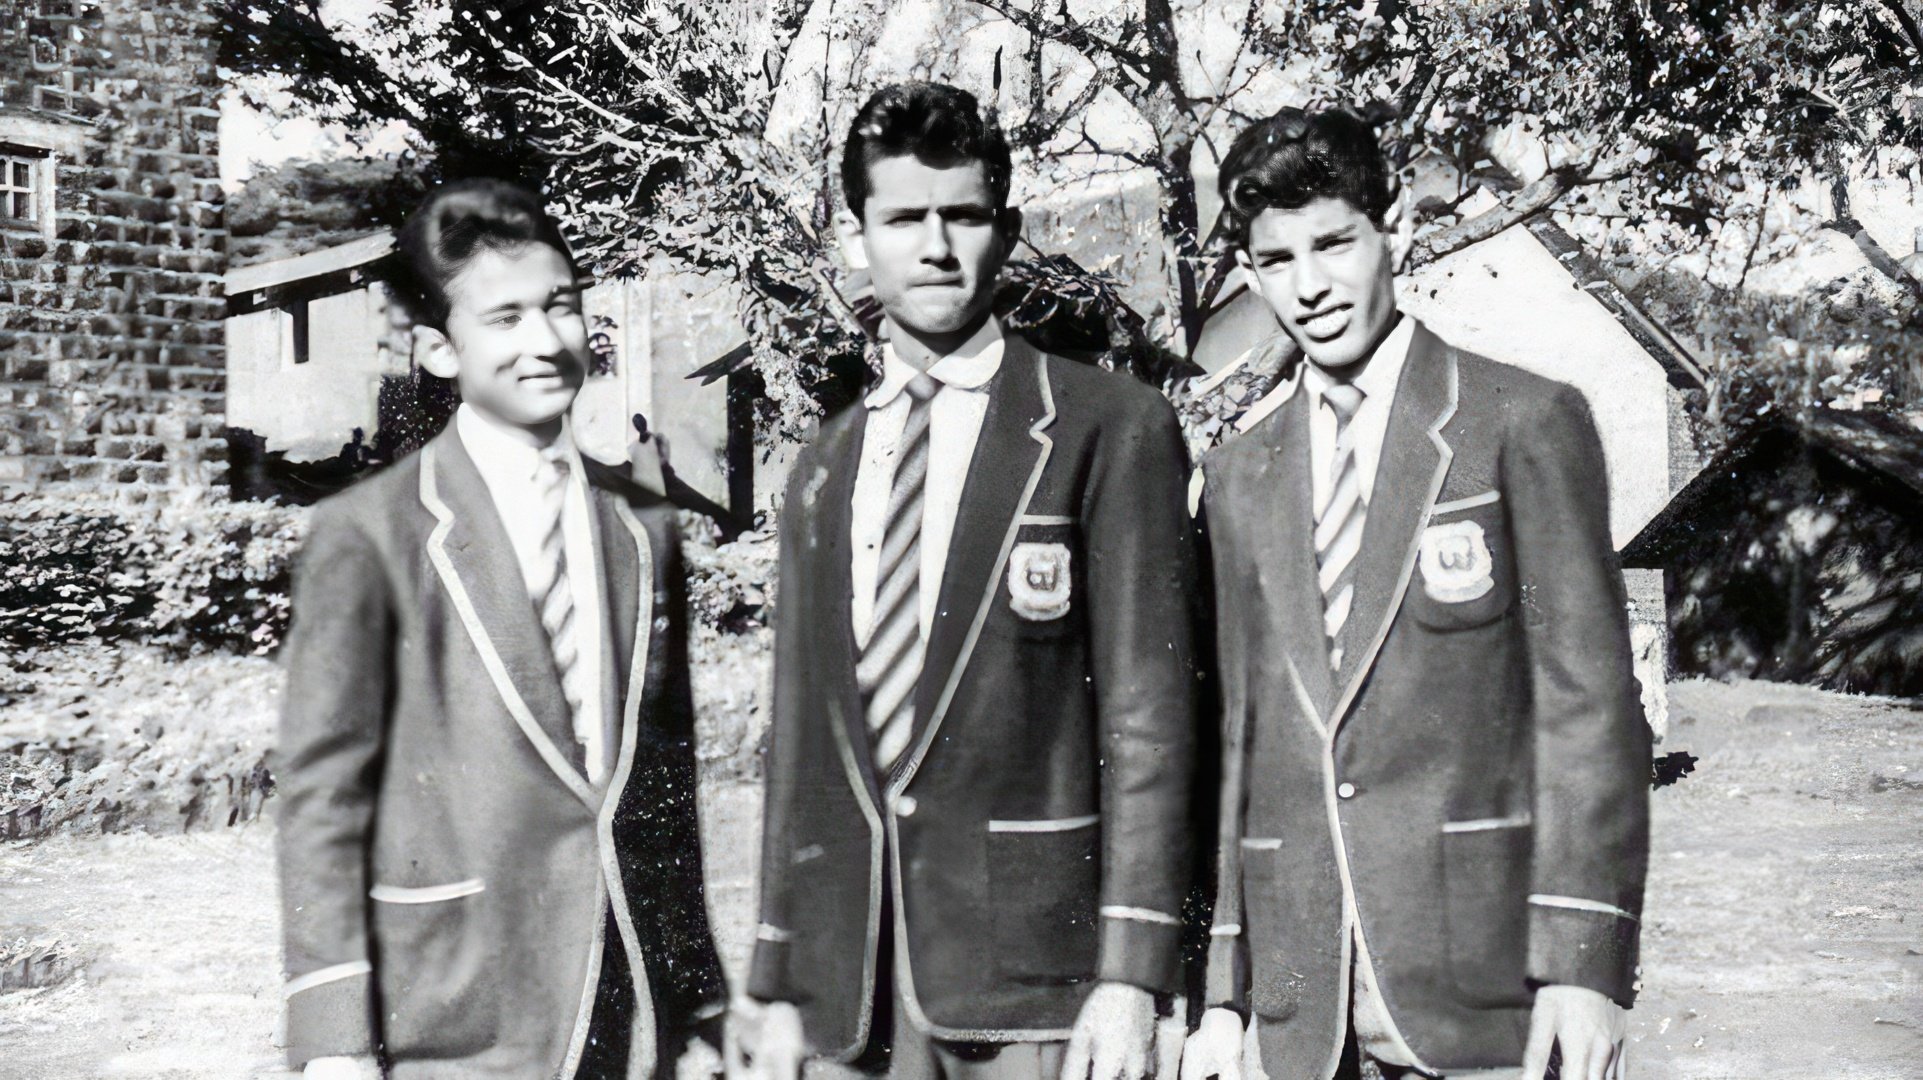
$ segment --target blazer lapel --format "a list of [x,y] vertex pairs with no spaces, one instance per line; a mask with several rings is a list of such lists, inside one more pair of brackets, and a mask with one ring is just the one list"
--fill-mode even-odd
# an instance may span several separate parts
[[1458,408],[1455,355],[1425,328],[1417,324],[1395,394],[1358,559],[1355,600],[1343,631],[1344,655],[1339,681],[1342,691],[1330,719],[1331,729],[1340,725],[1375,658],[1399,608],[1417,558],[1421,527],[1430,513],[1452,460],[1452,451],[1441,431]]
[[831,696],[841,702],[840,709],[830,710],[830,722],[841,722],[852,747],[860,749],[843,763],[853,762],[849,779],[858,791],[864,789],[877,805],[882,792],[876,772],[856,672],[860,653],[852,621],[852,499],[863,452],[868,409],[858,403],[848,423],[827,430],[820,454],[826,477],[807,524],[815,541],[811,563],[805,569],[805,589],[820,589],[807,609],[821,612],[826,619],[812,643]]
[[1329,662],[1329,643],[1322,629],[1322,602],[1315,557],[1312,499],[1309,394],[1299,386],[1288,401],[1255,429],[1270,452],[1272,465],[1267,474],[1273,483],[1274,496],[1267,500],[1274,541],[1270,546],[1276,593],[1264,606],[1275,620],[1275,638],[1285,643],[1286,655],[1319,711],[1329,709],[1335,681]]
[[919,766],[964,673],[992,603],[1020,522],[1053,448],[1045,430],[1056,417],[1044,356],[1017,334],[1007,333],[1003,363],[989,386],[990,399],[964,485],[917,692],[917,732],[891,780],[890,790],[901,790]]
[[577,759],[577,744],[568,726],[566,702],[543,629],[525,588],[522,572],[482,477],[451,425],[422,451],[420,499],[440,523],[428,538],[428,554],[510,715],[553,772],[590,806],[598,803]]
[[[640,618],[652,618],[652,602],[646,614],[641,611],[641,540],[623,519],[634,520],[631,514],[622,514],[621,495],[591,484],[589,490],[595,508],[596,546],[601,557],[605,620],[603,678],[605,711],[617,718],[631,688],[638,694],[640,685],[629,686],[637,664],[645,678],[647,658],[638,646],[644,648],[647,640],[636,641]],[[609,749],[616,749],[626,735],[617,719],[615,738]],[[650,602],[653,592],[651,579],[646,585]]]

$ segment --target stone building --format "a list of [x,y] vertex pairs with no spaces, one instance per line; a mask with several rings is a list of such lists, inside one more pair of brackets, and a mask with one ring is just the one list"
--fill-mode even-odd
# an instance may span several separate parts
[[108,482],[138,490],[219,482],[224,468],[222,401],[225,380],[221,326],[225,236],[216,150],[219,87],[215,70],[213,19],[205,0],[0,0],[0,475],[0,483]]

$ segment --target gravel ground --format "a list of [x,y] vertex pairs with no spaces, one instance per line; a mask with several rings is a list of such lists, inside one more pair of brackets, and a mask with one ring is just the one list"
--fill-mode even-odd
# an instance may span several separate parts
[[[1693,775],[1656,793],[1654,850],[1644,938],[1644,996],[1633,1016],[1632,1074],[1664,1080],[1915,1080],[1923,1070],[1923,713],[1885,702],[1769,685],[1690,682],[1671,686],[1671,725],[1664,750],[1686,750],[1701,759]],[[179,835],[64,836],[0,845],[0,942],[55,942],[67,976],[52,986],[0,993],[0,1078],[188,1080],[277,1077],[271,1043],[277,980],[270,824]],[[705,793],[711,896],[725,962],[738,975],[750,946],[757,796],[752,786],[715,781]]]

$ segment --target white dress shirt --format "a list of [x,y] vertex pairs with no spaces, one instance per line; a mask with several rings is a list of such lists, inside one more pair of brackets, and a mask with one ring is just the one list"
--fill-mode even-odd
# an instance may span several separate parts
[[[926,642],[932,626],[962,492],[989,401],[987,385],[1000,368],[1004,352],[1003,331],[993,315],[964,344],[929,367],[927,374],[941,384],[930,403],[929,457],[923,497],[923,521],[919,537],[921,566],[918,582],[921,638]],[[899,358],[890,344],[884,346],[882,380],[864,401],[869,412],[851,505],[852,573],[852,621],[858,646],[865,647],[871,634],[888,505],[901,439],[913,398],[904,391],[918,370]]]
[[[565,421],[559,438],[565,446],[569,467],[562,522],[565,559],[574,606],[574,623],[583,697],[579,715],[573,718],[577,741],[582,744],[588,778],[597,784],[605,780],[609,721],[603,683],[604,614],[603,587],[586,477],[569,425]],[[541,562],[541,548],[549,526],[539,484],[540,451],[515,437],[496,421],[464,402],[454,416],[459,438],[482,476],[512,546],[532,605],[535,589],[550,576]]]

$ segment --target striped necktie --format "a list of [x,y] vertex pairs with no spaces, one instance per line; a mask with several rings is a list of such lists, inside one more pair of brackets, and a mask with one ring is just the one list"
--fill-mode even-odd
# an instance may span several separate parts
[[[563,446],[552,445],[542,450],[536,478],[546,527],[540,550],[539,568],[550,576],[537,582],[532,594],[544,627],[569,710],[571,725],[577,741],[590,750],[594,749],[589,725],[592,719],[583,715],[584,691],[582,684],[585,674],[580,663],[576,631],[576,611],[568,567],[563,525],[571,463]],[[591,777],[599,773],[598,754],[589,753],[586,764]]]
[[1356,558],[1359,552],[1367,511],[1355,454],[1355,430],[1352,423],[1365,395],[1351,383],[1337,383],[1324,390],[1321,396],[1336,418],[1335,452],[1331,466],[1332,482],[1329,497],[1318,513],[1314,536],[1319,586],[1324,602],[1324,623],[1330,649],[1331,669],[1340,670],[1343,654],[1341,633],[1354,601]]
[[907,747],[912,735],[916,693],[926,644],[921,638],[919,581],[921,560],[919,544],[929,452],[930,402],[941,384],[922,372],[906,385],[911,405],[901,436],[891,488],[878,574],[873,629],[856,667],[878,771],[887,772]]

